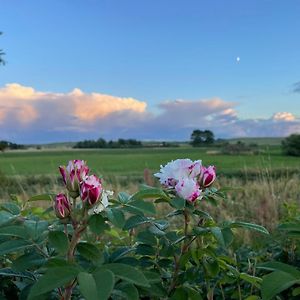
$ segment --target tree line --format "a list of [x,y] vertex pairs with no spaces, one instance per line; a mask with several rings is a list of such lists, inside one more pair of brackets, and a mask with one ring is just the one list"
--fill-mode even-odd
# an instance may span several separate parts
[[121,138],[115,141],[111,140],[107,142],[105,139],[101,138],[97,139],[99,140],[86,140],[77,142],[73,147],[74,148],[125,148],[138,148],[143,147],[143,145],[141,141],[134,139],[121,139]]

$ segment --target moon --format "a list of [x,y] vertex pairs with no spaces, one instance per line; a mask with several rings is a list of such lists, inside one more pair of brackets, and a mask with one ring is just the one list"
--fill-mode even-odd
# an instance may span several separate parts
[[241,62],[240,61],[240,59],[239,55],[236,59],[237,63]]

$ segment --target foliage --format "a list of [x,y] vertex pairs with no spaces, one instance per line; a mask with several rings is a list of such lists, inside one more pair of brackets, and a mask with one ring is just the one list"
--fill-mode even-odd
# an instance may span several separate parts
[[282,146],[283,152],[287,155],[296,156],[300,156],[300,134],[292,134],[284,140],[282,142]]
[[[216,204],[224,198],[225,190],[213,188],[213,177],[207,187],[202,186],[201,198],[188,200],[178,197],[179,190],[171,187],[163,189],[145,186],[132,195],[122,192],[107,201],[108,192],[103,189],[102,184],[94,177],[87,179],[88,167],[81,161],[74,161],[61,169],[67,192],[66,196],[49,194],[36,196],[23,203],[17,199],[1,204],[0,213],[0,257],[2,268],[0,272],[1,280],[0,291],[3,297],[17,297],[24,299],[116,299],[243,299],[259,295],[261,280],[233,255],[231,248],[236,230],[251,230],[268,237],[268,232],[264,227],[246,222],[236,221],[216,222],[209,213],[202,209],[204,202]],[[200,187],[202,181],[207,185],[198,167],[193,173]],[[160,206],[164,207],[165,215],[158,217],[157,210]],[[49,204],[49,209],[43,209],[38,205],[42,201]],[[102,196],[94,192],[95,188],[102,191]],[[86,193],[87,188],[91,193]]]
[[238,141],[234,144],[226,143],[222,146],[222,153],[227,154],[233,155],[242,154],[258,154],[259,152],[259,150],[256,144],[253,144],[247,145],[244,143],[240,141]]
[[213,144],[214,142],[215,141],[213,132],[209,130],[203,130],[205,131],[200,130],[196,129],[198,130],[194,130],[191,135],[191,145],[195,147],[201,146],[205,146]]
[[99,140],[87,140],[81,141],[75,144],[73,148],[123,148],[138,148],[143,146],[141,142],[137,140],[133,139],[119,139],[116,141],[112,141],[112,140],[108,142],[104,139],[102,138],[97,139]]
[[0,143],[0,151],[4,152],[4,151],[8,149],[11,150],[18,150],[22,149],[23,150],[27,148],[23,145],[10,142],[3,140],[1,140]]

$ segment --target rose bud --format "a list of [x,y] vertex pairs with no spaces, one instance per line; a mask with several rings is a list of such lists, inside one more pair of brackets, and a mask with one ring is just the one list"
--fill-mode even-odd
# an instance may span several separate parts
[[208,187],[215,181],[216,177],[216,170],[215,166],[211,166],[205,167],[202,166],[200,178],[200,185],[204,187]]
[[80,184],[84,178],[88,175],[89,169],[84,160],[74,160],[69,162],[67,166],[68,167],[62,166],[60,166],[59,169],[63,179],[63,181],[70,194],[75,199],[78,195],[79,197],[80,189]]
[[57,194],[55,198],[54,207],[55,213],[58,218],[63,219],[67,218],[70,214],[71,206],[69,201],[65,195],[61,193],[59,194]]
[[102,192],[102,188],[101,181],[99,178],[94,175],[90,175],[83,179],[83,181],[81,185],[80,195],[83,202],[88,204],[89,206],[93,206],[100,198]]
[[200,188],[197,182],[192,179],[188,178],[186,178],[181,180],[176,184],[175,189],[178,195],[179,196],[184,199],[188,201],[193,202],[200,196],[201,192]]

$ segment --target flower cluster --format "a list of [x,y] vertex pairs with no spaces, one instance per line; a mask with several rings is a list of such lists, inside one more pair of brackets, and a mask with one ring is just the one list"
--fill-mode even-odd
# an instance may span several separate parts
[[203,189],[208,187],[215,181],[216,177],[216,171],[214,166],[204,167],[202,164],[201,160],[193,161],[189,159],[178,159],[168,163],[164,166],[161,166],[159,173],[154,174],[154,176],[158,177],[161,184],[166,188],[175,189],[178,196],[188,201],[194,202],[198,198],[200,197]]
[[[68,162],[68,166],[60,166],[59,170],[66,188],[68,191],[71,198],[75,199],[80,196],[83,206],[89,208],[93,207],[97,203],[101,200],[101,197],[103,190],[101,182],[101,179],[94,175],[89,175],[89,168],[84,160],[73,160]],[[71,201],[66,195],[61,193],[57,195],[55,199],[54,206],[55,212],[58,217],[62,219],[69,217],[71,211],[72,205]],[[108,205],[107,196],[106,196],[102,205],[104,208]]]

